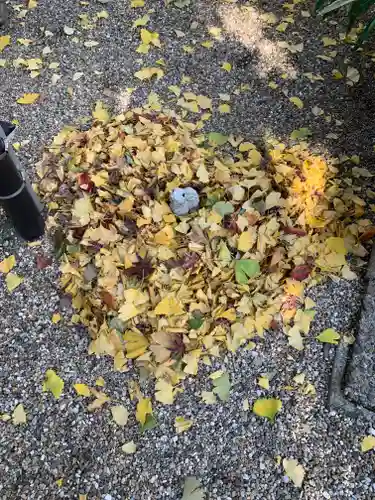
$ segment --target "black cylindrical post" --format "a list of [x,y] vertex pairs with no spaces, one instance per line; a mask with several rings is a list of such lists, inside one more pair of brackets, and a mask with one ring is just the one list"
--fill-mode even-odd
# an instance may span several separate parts
[[15,228],[22,238],[31,241],[39,238],[43,235],[45,226],[44,219],[42,212],[42,206],[20,166],[16,156],[14,150],[9,142],[10,134],[16,129],[11,123],[0,121],[0,203],[9,217],[13,221]]

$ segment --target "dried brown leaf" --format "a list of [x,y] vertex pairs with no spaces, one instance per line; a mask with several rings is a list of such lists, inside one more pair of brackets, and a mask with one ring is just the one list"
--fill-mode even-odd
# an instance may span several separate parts
[[132,276],[136,277],[140,279],[145,279],[152,275],[155,269],[153,267],[151,263],[148,259],[144,259],[140,258],[136,264],[135,264],[131,267],[124,270],[124,274],[128,276]]
[[36,266],[39,270],[44,269],[52,264],[52,259],[51,257],[47,257],[41,254],[38,254],[36,258]]
[[298,266],[297,266],[291,271],[290,276],[293,279],[297,281],[302,281],[308,278],[312,270],[310,266],[308,265],[300,265]]

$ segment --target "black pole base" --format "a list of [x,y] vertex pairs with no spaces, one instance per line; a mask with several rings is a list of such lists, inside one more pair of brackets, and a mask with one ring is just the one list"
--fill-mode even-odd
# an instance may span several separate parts
[[45,227],[45,223],[42,211],[43,208],[20,166],[12,146],[8,143],[8,139],[15,127],[11,124],[0,121],[0,203],[9,217],[12,221],[16,230],[23,239],[30,241],[40,238],[44,233]]

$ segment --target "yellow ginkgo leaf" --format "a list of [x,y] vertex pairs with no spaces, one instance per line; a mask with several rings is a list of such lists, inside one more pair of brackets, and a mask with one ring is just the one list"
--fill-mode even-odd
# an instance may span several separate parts
[[178,415],[175,419],[175,427],[177,434],[179,434],[186,431],[191,428],[192,424],[193,426],[193,422],[192,420],[188,420],[183,417],[179,416]]
[[256,415],[267,418],[272,422],[274,421],[276,415],[280,410],[282,406],[282,402],[278,399],[272,398],[262,398],[255,401],[253,407],[253,411]]
[[328,328],[324,330],[315,338],[318,340],[323,343],[327,343],[337,345],[340,339],[340,334],[335,330],[331,328]]
[[151,415],[152,413],[152,407],[151,400],[152,399],[148,398],[141,397],[138,402],[137,404],[136,411],[136,420],[142,424],[140,425],[144,425],[146,421],[147,415]]
[[27,421],[27,416],[23,405],[22,404],[18,404],[13,411],[12,416],[12,423],[15,425],[25,424]]
[[283,462],[283,466],[286,474],[292,481],[296,487],[301,487],[304,479],[305,473],[305,471],[303,467],[299,464],[297,460],[293,460],[284,459]]
[[174,94],[178,97],[180,97],[181,93],[181,91],[180,87],[179,87],[175,85],[171,85],[167,87],[169,88],[168,89]]
[[121,449],[124,453],[129,454],[133,454],[135,453],[137,448],[136,445],[133,440],[129,442],[128,442],[123,445],[122,445]]
[[99,387],[104,387],[105,385],[105,381],[103,377],[99,377],[95,382],[95,385]]
[[223,114],[232,112],[231,111],[231,108],[229,104],[225,103],[221,104],[220,104],[218,108],[219,112]]
[[94,40],[89,40],[84,42],[84,46],[88,48],[92,48],[99,45],[99,42],[98,42]]
[[257,148],[256,147],[253,143],[246,142],[242,142],[239,146],[239,148],[238,148],[240,152],[246,152]]
[[97,101],[95,105],[95,109],[92,113],[93,118],[101,122],[106,123],[110,120],[110,116],[107,110],[103,105],[102,101]]
[[284,286],[284,290],[286,294],[291,295],[298,297],[302,297],[302,296],[304,292],[304,285],[302,282],[295,280],[291,279],[287,279],[285,284]]
[[150,49],[150,45],[142,43],[137,47],[136,52],[143,54],[148,54],[148,53]]
[[202,401],[206,404],[213,404],[217,403],[217,399],[215,393],[214,393],[211,391],[202,391],[201,395]]
[[138,309],[134,304],[130,303],[125,303],[119,310],[119,318],[123,321],[127,321],[132,318],[138,315],[140,311]]
[[131,7],[134,8],[139,8],[144,7],[145,3],[145,0],[131,0]]
[[141,34],[140,32],[141,39],[143,44],[147,45],[152,44],[156,46],[160,47],[160,42],[158,33],[151,32],[146,29],[141,29]]
[[268,377],[264,376],[260,376],[258,380],[258,385],[263,388],[267,390],[270,388],[269,380]]
[[297,384],[301,385],[304,384],[306,376],[304,373],[300,373],[293,377],[293,381]]
[[288,338],[288,342],[290,346],[300,351],[304,350],[303,338],[297,325],[294,325],[287,333]]
[[228,62],[223,62],[221,68],[228,72],[230,72],[232,68],[232,65]]
[[160,301],[156,307],[154,311],[156,315],[160,315],[171,316],[184,314],[185,310],[181,302],[176,298],[174,294],[169,294]]
[[18,44],[26,46],[29,46],[33,41],[32,39],[20,38],[18,38],[17,41]]
[[40,95],[39,93],[25,93],[23,96],[17,99],[17,103],[22,104],[32,104],[36,102],[39,99]]
[[364,452],[366,452],[375,449],[375,436],[369,435],[364,437],[361,443],[361,451]]
[[257,233],[256,229],[252,228],[249,228],[249,230],[242,232],[238,240],[237,246],[238,250],[242,252],[246,252],[250,250],[253,246],[255,243],[257,239]]
[[201,352],[201,350],[196,350],[192,351],[189,351],[191,352],[185,354],[182,360],[186,365],[184,369],[184,372],[192,375],[196,375],[198,370],[198,363]]
[[115,422],[120,426],[125,426],[128,420],[129,413],[127,409],[122,405],[117,405],[119,406],[113,406],[111,409],[112,417]]
[[251,162],[252,166],[259,166],[262,160],[262,156],[260,152],[255,149],[251,149],[248,154],[248,160]]
[[296,97],[290,97],[290,102],[292,102],[297,108],[302,109],[304,106],[303,102],[300,98]]
[[133,22],[133,28],[135,28],[140,26],[144,26],[149,22],[150,18],[151,17],[147,14],[137,19]]
[[164,76],[164,72],[161,68],[151,67],[147,67],[149,68],[144,68],[140,70],[134,74],[135,77],[141,80],[148,80],[152,78],[154,76],[156,76],[157,80],[158,80]]
[[94,210],[89,197],[85,195],[84,197],[76,199],[73,206],[72,211],[73,218],[75,223],[79,223],[82,226],[86,226],[90,221],[90,217]]
[[210,179],[209,174],[204,164],[201,164],[198,169],[196,173],[197,176],[199,180],[203,183],[208,183]]
[[322,39],[321,39],[323,43],[324,47],[334,46],[337,45],[337,41],[335,39],[328,37],[322,37]]
[[96,18],[99,19],[107,19],[109,17],[109,13],[105,10],[103,10],[101,11],[96,14]]
[[50,391],[56,399],[58,399],[61,395],[64,388],[64,382],[56,373],[53,369],[48,369],[46,372],[45,379],[43,385],[43,392]]
[[4,48],[10,44],[11,37],[8,35],[4,35],[6,36],[0,36],[0,54],[4,49]]
[[160,402],[166,404],[171,404],[174,402],[175,392],[173,385],[166,381],[162,379],[160,379],[156,382],[155,387],[155,399]]
[[196,97],[198,105],[203,109],[212,109],[212,99],[206,96],[202,95],[199,95]]
[[79,396],[88,397],[92,396],[91,395],[91,392],[89,387],[85,384],[81,383],[77,383],[73,385],[73,386],[76,392]]
[[344,78],[344,75],[337,69],[333,69],[332,72],[333,78],[338,80]]
[[266,210],[268,210],[272,208],[282,206],[281,195],[281,193],[273,191],[267,195],[265,202],[265,206]]
[[199,111],[198,103],[195,101],[186,101],[185,99],[181,98],[177,101],[177,105],[182,107],[187,110],[196,113],[200,112]]
[[96,399],[87,406],[88,411],[93,411],[100,408],[105,404],[110,401],[110,398],[103,392],[96,391],[96,390],[92,388],[92,392]]
[[216,39],[220,39],[221,35],[222,29],[218,27],[210,27],[208,30],[211,35]]
[[61,315],[59,313],[55,313],[53,314],[51,319],[52,323],[56,324],[61,321]]
[[283,22],[279,24],[276,28],[277,31],[281,32],[285,32],[288,26],[288,24],[289,23]]
[[155,243],[159,245],[170,245],[173,240],[174,236],[174,232],[171,226],[169,225],[168,225],[155,234],[154,239]]
[[24,280],[24,278],[19,276],[16,274],[12,273],[8,273],[6,276],[6,280],[5,278],[7,288],[10,293],[16,289]]
[[14,255],[11,255],[0,262],[0,272],[4,273],[8,273],[15,265],[16,264],[16,260]]
[[326,240],[326,245],[328,249],[332,251],[342,255],[346,255],[347,254],[347,250],[345,246],[345,242],[343,238],[337,237],[331,237]]
[[260,15],[260,19],[264,22],[271,25],[274,24],[276,24],[277,20],[277,19],[276,15],[270,12],[266,12]]
[[[140,332],[128,330],[124,335],[123,338],[126,343],[125,348],[126,346],[126,357],[130,359],[134,359],[142,355],[146,350],[149,344],[149,343],[145,336]],[[122,319],[121,314],[119,319]]]

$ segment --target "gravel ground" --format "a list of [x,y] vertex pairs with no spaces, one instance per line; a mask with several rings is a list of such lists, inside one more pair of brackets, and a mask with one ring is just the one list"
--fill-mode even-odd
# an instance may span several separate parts
[[[375,433],[368,422],[352,421],[325,408],[334,350],[310,340],[302,353],[290,349],[283,333],[271,332],[252,350],[229,354],[212,368],[203,367],[171,407],[154,403],[158,426],[140,436],[134,417],[134,403],[130,401],[126,383],[136,377],[131,371],[122,375],[112,371],[111,361],[87,356],[88,339],[85,330],[66,325],[69,313],[59,296],[57,263],[40,271],[35,264],[37,254],[51,255],[48,240],[33,248],[18,240],[5,220],[0,225],[0,259],[15,253],[17,260],[16,272],[26,279],[10,296],[0,276],[0,412],[11,412],[18,402],[24,404],[29,420],[23,427],[0,421],[0,499],[41,499],[74,498],[87,493],[89,499],[180,499],[185,476],[194,475],[200,480],[210,499],[293,500],[318,500],[327,499],[368,500],[375,498],[374,453],[360,454],[360,442],[364,435]],[[231,94],[231,114],[214,113],[206,128],[241,135],[260,143],[265,135],[286,139],[293,130],[307,125],[313,132],[313,147],[330,153],[361,154],[365,165],[373,162],[371,125],[373,94],[367,83],[359,83],[353,87],[332,78],[332,69],[342,66],[347,49],[336,46],[324,48],[320,38],[324,35],[338,39],[339,27],[302,15],[308,4],[295,5],[294,22],[284,34],[265,24],[258,14],[273,10],[280,19],[288,11],[268,0],[250,3],[254,9],[241,14],[240,3],[192,1],[183,9],[154,0],[142,8],[130,8],[130,0],[91,2],[40,0],[36,7],[17,19],[24,6],[13,5],[10,26],[1,34],[11,34],[12,44],[0,55],[8,61],[1,71],[0,95],[4,119],[19,120],[20,157],[31,173],[43,147],[62,126],[88,116],[96,99],[103,99],[114,109],[121,110],[129,99],[132,106],[144,103],[151,88],[171,108],[177,102],[167,86],[180,84],[183,74],[193,79],[182,88],[213,97],[216,110],[220,94]],[[310,293],[319,305],[310,338],[327,326],[351,334],[359,312],[362,283],[341,281],[321,286]],[[92,386],[100,375],[105,379],[105,392],[127,406],[132,416],[124,430],[113,423],[108,407],[90,414],[83,399],[76,396],[71,384],[81,382]],[[208,387],[208,374],[213,369],[226,368],[233,384],[229,402],[210,407],[199,402],[199,392]],[[251,402],[264,393],[280,398],[284,406],[273,425],[242,409],[245,397]],[[147,13],[152,8],[148,29],[159,32],[163,48],[152,48],[147,56],[134,52],[139,43],[139,29],[132,29],[133,20]],[[276,457],[297,459],[307,471],[303,487],[299,490],[285,477]],[[162,56],[165,60],[165,77],[152,86],[138,81],[132,75],[142,67],[151,66]],[[65,381],[64,395],[57,401],[41,390],[46,369],[54,368]],[[14,59],[42,57],[45,64],[40,76],[33,80],[25,69],[12,67]],[[294,376],[302,371],[316,390],[316,396],[288,389]],[[90,18],[105,8],[110,17],[97,21],[92,29],[82,29],[77,16],[87,13]],[[189,432],[176,436],[173,424],[176,415],[195,419]],[[222,38],[209,50],[199,43],[212,38],[206,30],[211,26],[222,27]],[[41,92],[42,98],[32,106],[20,106],[15,100],[26,92]],[[370,58],[354,59],[350,64],[365,74],[371,71]],[[135,455],[124,455],[119,447],[132,439],[138,444]],[[256,384],[261,373],[270,374],[271,388],[266,392]],[[304,45],[303,52],[291,53],[277,43],[281,41]],[[315,57],[333,50],[340,52],[332,63]],[[299,96],[305,103],[301,111],[288,101],[289,96]],[[51,322],[52,313],[60,311],[64,319],[56,325]],[[308,72],[324,76],[324,83],[302,75]],[[16,44],[17,37],[34,40],[30,46]],[[88,49],[82,42],[95,39],[100,45]],[[233,64],[231,73],[220,68],[224,60]],[[312,107],[323,108],[325,115],[315,116]],[[73,36],[64,34],[64,25],[75,29]],[[280,84],[275,91],[268,86],[270,79]],[[183,45],[195,48],[194,54],[183,51]],[[51,62],[59,62],[59,69],[47,69]],[[53,86],[51,80],[54,73],[62,76]],[[81,79],[72,81],[75,72],[83,72]],[[130,98],[125,89],[136,87]],[[52,53],[41,56],[46,45]],[[296,79],[282,79],[283,72]]]

